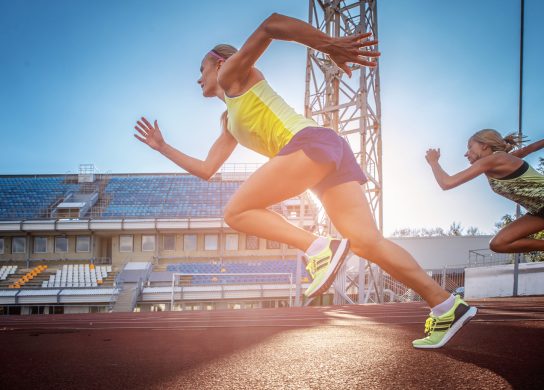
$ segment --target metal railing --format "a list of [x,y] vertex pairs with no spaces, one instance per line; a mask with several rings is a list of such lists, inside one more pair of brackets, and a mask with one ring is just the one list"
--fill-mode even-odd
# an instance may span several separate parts
[[[173,311],[175,299],[176,287],[180,288],[180,295],[183,300],[183,292],[184,287],[188,287],[190,286],[176,285],[176,276],[180,282],[183,276],[196,277],[208,276],[213,277],[237,277],[260,276],[270,277],[279,276],[287,276],[289,285],[289,307],[293,307],[293,290],[295,286],[293,284],[293,273],[195,273],[173,273],[172,276],[171,292],[170,307],[170,311]],[[214,286],[219,288],[221,292],[221,296],[223,297],[225,293],[224,287],[227,285],[230,286],[236,286],[238,285],[243,287],[243,283],[238,283],[220,284],[219,279],[217,283],[210,284],[207,286]],[[261,282],[251,282],[252,285],[259,285],[262,293],[264,285],[268,285],[271,283]]]
[[512,264],[515,258],[515,254],[503,253],[498,253],[494,252],[489,249],[478,249],[474,250],[469,250],[469,263],[464,265],[464,267],[469,268],[475,267],[495,265],[508,264]]

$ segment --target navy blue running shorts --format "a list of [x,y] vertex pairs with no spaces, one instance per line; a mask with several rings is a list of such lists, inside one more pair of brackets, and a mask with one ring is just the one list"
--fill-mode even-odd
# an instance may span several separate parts
[[335,163],[335,169],[313,188],[310,189],[320,198],[327,189],[346,182],[355,181],[361,184],[367,182],[367,177],[357,162],[351,149],[347,141],[331,129],[318,127],[307,127],[295,134],[291,140],[281,149],[277,155],[287,155],[295,152],[299,150],[303,150],[307,157],[319,163]]

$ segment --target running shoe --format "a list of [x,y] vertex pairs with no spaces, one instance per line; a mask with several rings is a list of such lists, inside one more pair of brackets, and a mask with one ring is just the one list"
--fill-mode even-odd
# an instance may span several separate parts
[[329,245],[322,251],[318,254],[308,258],[308,262],[306,269],[312,278],[313,280],[309,287],[303,294],[308,298],[312,298],[328,290],[335,278],[337,273],[342,265],[349,251],[349,243],[347,239],[338,240],[336,239],[329,239]]
[[431,313],[425,324],[425,333],[426,337],[412,341],[415,348],[429,349],[438,348],[443,346],[467,323],[477,314],[477,308],[469,306],[461,297],[457,295],[452,309],[440,316],[435,316]]

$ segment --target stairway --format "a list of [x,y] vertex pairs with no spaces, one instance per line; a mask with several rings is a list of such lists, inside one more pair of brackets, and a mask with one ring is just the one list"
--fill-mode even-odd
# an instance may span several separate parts
[[140,293],[140,291],[137,283],[124,282],[122,285],[122,289],[120,292],[114,305],[113,304],[112,312],[132,312],[136,304],[138,296]]

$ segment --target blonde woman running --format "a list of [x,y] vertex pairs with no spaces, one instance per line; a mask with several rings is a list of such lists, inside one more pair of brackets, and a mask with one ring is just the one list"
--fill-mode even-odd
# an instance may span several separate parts
[[528,213],[521,217],[500,230],[490,243],[490,249],[496,252],[507,253],[513,253],[537,251],[544,251],[544,240],[534,239],[527,237],[544,229],[544,176],[531,167],[528,163],[521,159],[544,147],[544,140],[540,140],[525,147],[510,151],[515,147],[521,145],[518,137],[512,134],[503,138],[500,133],[492,129],[484,129],[475,133],[468,141],[468,149],[465,155],[472,166],[452,176],[446,173],[439,164],[440,149],[429,149],[426,153],[426,160],[430,165],[436,180],[442,189],[447,190],[458,186],[473,179],[481,174],[485,174],[493,191],[517,203],[526,209]]
[[[314,297],[328,290],[350,249],[356,254],[381,266],[385,271],[419,293],[432,307],[431,319],[427,323],[427,337],[413,342],[417,348],[437,348],[445,344],[463,324],[475,315],[476,309],[445,291],[419,267],[417,263],[406,251],[383,237],[377,228],[361,186],[367,179],[357,163],[347,142],[330,129],[319,127],[316,122],[297,113],[273,90],[255,64],[273,40],[294,41],[327,54],[338,67],[351,76],[349,63],[371,67],[376,66],[374,59],[380,55],[371,48],[378,43],[370,39],[371,33],[338,38],[329,37],[305,22],[274,13],[263,22],[238,51],[230,45],[218,45],[207,53],[200,64],[201,76],[198,82],[205,97],[215,97],[223,101],[227,109],[222,118],[222,131],[210,150],[205,160],[196,159],[181,152],[165,142],[156,120],[152,125],[145,117],[137,122],[135,137],[171,160],[188,172],[208,181],[231,154],[238,143],[271,158],[242,184],[226,206],[224,219],[233,229],[270,240],[282,242],[306,251],[308,259],[307,269],[314,280],[305,292],[306,297]],[[267,207],[300,194],[309,189],[313,190],[319,197],[329,217],[344,239],[321,238],[291,224],[279,214],[269,211]]]

